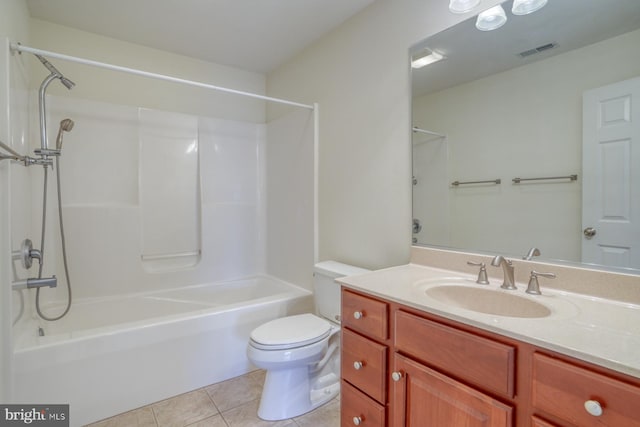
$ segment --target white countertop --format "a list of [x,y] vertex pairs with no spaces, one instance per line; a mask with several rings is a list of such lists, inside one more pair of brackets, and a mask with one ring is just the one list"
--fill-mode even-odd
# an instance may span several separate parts
[[[509,291],[500,289],[501,280],[492,279],[490,285],[475,284],[476,275],[412,264],[408,264],[336,280],[343,285],[420,310],[503,335],[640,378],[640,305],[622,302],[546,288],[540,278],[542,295],[538,296],[525,294],[526,283],[516,283],[518,290]],[[452,278],[468,279],[469,285],[508,293],[540,302],[550,308],[551,315],[541,318],[525,318],[491,315],[455,307],[427,296],[424,291],[424,283],[441,281],[446,284]]]

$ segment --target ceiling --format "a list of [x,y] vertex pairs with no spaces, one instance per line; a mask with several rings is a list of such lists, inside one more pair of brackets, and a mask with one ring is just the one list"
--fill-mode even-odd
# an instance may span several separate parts
[[266,73],[281,65],[315,41],[375,1],[373,0],[26,0],[31,17],[129,42],[260,73]]
[[[510,13],[513,0],[507,0],[503,4],[508,16],[508,21],[504,26],[494,31],[482,32],[475,28],[475,16],[413,46],[411,52],[416,53],[428,49],[443,54],[446,59],[413,72],[413,96],[420,96],[490,75],[575,49],[640,28],[640,0],[575,0],[549,1],[547,5],[535,13],[523,16],[515,16]],[[531,56],[520,57],[519,53],[545,46],[554,43],[556,47]]]

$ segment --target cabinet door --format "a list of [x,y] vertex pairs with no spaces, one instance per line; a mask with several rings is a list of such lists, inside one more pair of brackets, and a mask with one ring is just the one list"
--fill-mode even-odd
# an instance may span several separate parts
[[445,426],[468,427],[511,427],[513,423],[512,407],[505,404],[405,357],[396,353],[394,357],[394,373],[401,373],[402,377],[397,381],[392,381],[392,422],[394,427],[441,427]]

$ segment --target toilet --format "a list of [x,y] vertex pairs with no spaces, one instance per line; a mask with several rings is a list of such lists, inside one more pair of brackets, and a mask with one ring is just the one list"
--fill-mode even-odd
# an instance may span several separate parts
[[310,411],[328,402],[339,394],[340,387],[340,363],[339,359],[340,329],[340,287],[335,278],[365,273],[370,271],[333,261],[326,261],[314,265],[315,314],[308,313],[280,318],[267,322],[252,331],[247,348],[247,357],[254,365],[267,371],[258,411],[258,416],[262,419],[272,421],[295,417]]

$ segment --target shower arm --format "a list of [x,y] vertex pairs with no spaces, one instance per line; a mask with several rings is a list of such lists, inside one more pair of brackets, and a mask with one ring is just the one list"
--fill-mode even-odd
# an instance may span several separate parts
[[39,93],[39,119],[41,143],[41,148],[34,150],[35,154],[39,156],[43,159],[48,159],[48,156],[56,156],[60,155],[60,151],[58,150],[48,148],[47,126],[46,115],[46,106],[45,95],[47,87],[53,80],[61,78],[61,75],[53,72],[46,77],[40,86]]
[[36,155],[40,156],[43,160],[47,160],[49,156],[60,156],[60,150],[54,149],[49,149],[48,145],[46,115],[46,101],[45,97],[47,88],[53,80],[58,79],[68,90],[72,89],[75,83],[68,79],[52,64],[44,57],[36,53],[33,53],[36,57],[50,73],[42,82],[39,89],[39,119],[41,143],[41,148],[34,151]]

